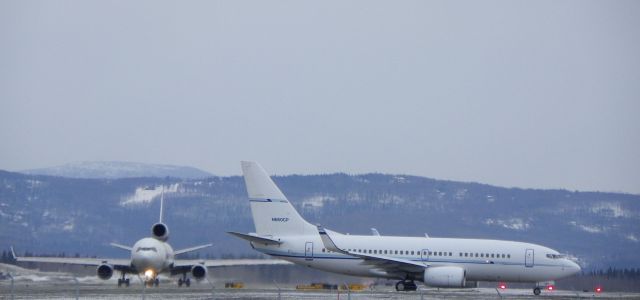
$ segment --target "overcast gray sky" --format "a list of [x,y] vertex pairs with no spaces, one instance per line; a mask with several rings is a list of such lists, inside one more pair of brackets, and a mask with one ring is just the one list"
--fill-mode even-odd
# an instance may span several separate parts
[[640,1],[154,1],[1,1],[0,9],[0,169],[17,170],[58,165],[74,161],[117,160],[194,166],[221,175],[240,174],[239,160],[259,160],[272,174],[343,172],[350,173],[376,172],[399,173],[508,186],[632,192],[640,194]]

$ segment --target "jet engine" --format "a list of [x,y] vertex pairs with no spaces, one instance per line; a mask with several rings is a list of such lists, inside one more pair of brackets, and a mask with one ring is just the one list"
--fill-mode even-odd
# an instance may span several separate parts
[[169,235],[169,231],[168,226],[162,223],[157,223],[153,225],[151,229],[153,237],[157,239],[162,241],[166,241],[168,239]]
[[464,269],[459,267],[449,266],[442,266],[440,267],[433,267],[427,268],[424,272],[424,276],[423,281],[427,286],[436,287],[450,288],[457,287],[465,287],[465,279],[466,273]]
[[113,274],[113,268],[111,265],[107,264],[102,264],[98,266],[96,271],[97,273],[97,275],[100,279],[107,280],[111,278]]
[[197,265],[192,266],[191,271],[191,276],[197,280],[201,280],[207,277],[207,268],[203,265],[199,264]]

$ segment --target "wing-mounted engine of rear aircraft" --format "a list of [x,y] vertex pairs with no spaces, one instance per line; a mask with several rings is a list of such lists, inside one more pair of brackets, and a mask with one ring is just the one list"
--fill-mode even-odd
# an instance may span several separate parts
[[423,282],[428,286],[434,287],[451,288],[461,288],[465,286],[465,281],[466,273],[464,269],[459,267],[451,266],[442,266],[440,267],[430,267],[426,269],[425,268]]
[[151,231],[153,237],[159,240],[163,241],[167,241],[169,236],[169,230],[167,225],[163,223],[157,223],[152,226]]
[[201,264],[197,264],[197,265],[192,266],[190,273],[191,273],[192,277],[199,281],[207,277],[207,267]]
[[111,278],[113,274],[114,269],[112,265],[106,264],[102,264],[98,266],[96,270],[97,275],[100,279],[107,280]]

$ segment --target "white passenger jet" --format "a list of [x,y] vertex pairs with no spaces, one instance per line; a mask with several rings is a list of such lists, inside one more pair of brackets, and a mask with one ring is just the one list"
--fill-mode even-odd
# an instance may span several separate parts
[[553,284],[553,280],[579,273],[581,269],[576,263],[552,249],[537,244],[509,241],[478,239],[388,236],[374,235],[369,236],[340,234],[309,223],[302,218],[260,165],[254,162],[241,162],[256,232],[247,234],[234,232],[230,234],[249,241],[253,248],[263,253],[299,264],[326,271],[349,275],[398,279],[395,290],[402,291],[416,290],[415,280],[433,287],[464,287],[466,281],[526,282],[535,283],[534,294],[539,295],[544,284]]
[[163,223],[163,193],[160,202],[160,220],[151,227],[152,237],[146,237],[139,240],[131,247],[114,243],[110,244],[115,247],[130,251],[130,259],[94,258],[33,257],[20,257],[16,256],[12,246],[11,250],[13,257],[19,262],[36,262],[83,265],[88,266],[97,266],[96,272],[99,278],[106,280],[111,278],[115,270],[120,272],[122,277],[118,279],[118,286],[124,285],[130,286],[130,279],[126,277],[127,273],[139,275],[149,286],[153,285],[158,286],[159,282],[158,274],[165,273],[172,275],[182,274],[178,281],[179,286],[184,285],[188,287],[192,284],[187,272],[198,281],[206,278],[208,268],[225,266],[279,264],[289,264],[289,262],[278,260],[246,259],[230,260],[175,259],[176,255],[194,251],[208,247],[213,244],[207,244],[174,251],[167,241],[169,236],[169,230],[167,225]]

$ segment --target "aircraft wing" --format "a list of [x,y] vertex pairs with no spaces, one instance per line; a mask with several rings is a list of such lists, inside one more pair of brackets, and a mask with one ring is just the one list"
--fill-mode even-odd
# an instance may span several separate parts
[[428,266],[428,265],[410,260],[380,255],[359,253],[350,251],[343,250],[336,245],[326,231],[320,226],[318,226],[318,230],[325,248],[332,251],[356,257],[362,258],[365,264],[371,265],[387,273],[393,274],[404,273],[421,274]]
[[174,255],[177,255],[189,252],[195,251],[212,246],[214,244],[208,243],[210,244],[201,245],[183,249],[177,250],[174,253]]
[[293,263],[286,261],[282,260],[270,259],[218,259],[214,260],[192,259],[178,259],[174,261],[173,269],[172,267],[171,271],[172,275],[178,274],[190,271],[194,265],[203,265],[208,268],[224,267],[231,266],[241,266],[264,265],[290,265]]
[[103,264],[108,264],[113,266],[117,270],[127,270],[131,269],[130,259],[99,258],[63,257],[26,257],[16,256],[12,247],[11,249],[12,255],[15,260],[19,262],[39,262],[46,263],[69,264],[81,265],[90,266],[97,266]]
[[174,267],[190,266],[197,265],[203,265],[209,268],[235,266],[265,265],[291,265],[292,263],[287,261],[274,259],[216,259],[212,260],[192,259],[176,259],[174,263]]

